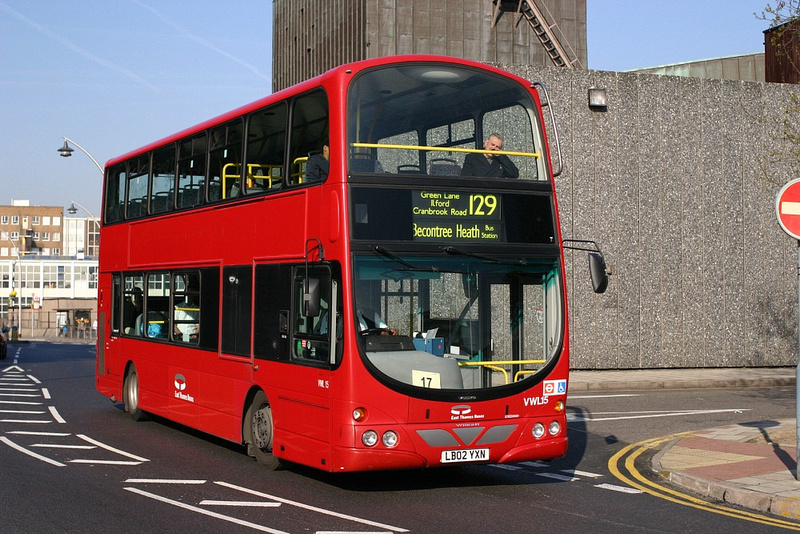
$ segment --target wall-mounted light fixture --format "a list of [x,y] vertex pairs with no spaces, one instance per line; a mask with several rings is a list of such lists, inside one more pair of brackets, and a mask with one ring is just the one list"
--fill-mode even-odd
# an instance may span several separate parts
[[589,87],[588,92],[588,105],[591,110],[598,111],[606,111],[608,106],[607,93],[605,88]]

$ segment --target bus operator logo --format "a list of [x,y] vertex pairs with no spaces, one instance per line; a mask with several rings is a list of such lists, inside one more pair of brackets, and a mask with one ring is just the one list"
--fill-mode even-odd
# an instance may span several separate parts
[[451,414],[455,416],[463,416],[468,415],[472,411],[470,405],[459,405],[451,408]]
[[185,376],[179,373],[175,375],[174,380],[174,384],[175,388],[174,397],[183,400],[194,403],[194,397],[184,392],[187,386],[187,382]]

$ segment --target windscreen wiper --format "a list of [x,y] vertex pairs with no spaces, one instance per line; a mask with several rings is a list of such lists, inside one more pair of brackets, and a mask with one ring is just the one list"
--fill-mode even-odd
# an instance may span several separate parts
[[434,272],[439,272],[438,268],[434,266],[426,267],[422,268],[414,265],[401,258],[379,245],[375,245],[372,249],[375,253],[383,257],[396,262],[404,266],[407,269],[394,269],[398,271],[407,271]]
[[441,248],[442,252],[450,255],[468,257],[478,259],[490,263],[506,265],[528,265],[524,257],[516,261],[504,260],[476,254],[469,252],[463,251],[452,246],[446,246]]

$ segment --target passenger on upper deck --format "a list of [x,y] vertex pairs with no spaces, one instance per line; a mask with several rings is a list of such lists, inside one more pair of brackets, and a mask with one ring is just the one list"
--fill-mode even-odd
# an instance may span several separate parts
[[329,141],[327,137],[322,140],[321,147],[321,154],[316,154],[309,157],[306,169],[306,180],[309,182],[315,182],[324,181],[329,172],[329,157],[330,152],[329,147]]
[[[497,177],[518,178],[519,174],[518,169],[508,156],[500,154],[496,155],[492,154],[468,153],[465,158],[463,167],[461,172],[461,176],[474,176]],[[503,147],[503,139],[498,133],[492,133],[485,141],[484,148],[489,151],[500,151]]]

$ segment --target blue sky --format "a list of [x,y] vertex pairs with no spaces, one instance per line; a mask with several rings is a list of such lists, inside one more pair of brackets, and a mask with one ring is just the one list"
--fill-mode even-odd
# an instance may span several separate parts
[[[102,165],[108,159],[269,94],[271,87],[271,0],[85,0],[70,2],[53,0],[0,0],[0,204],[9,204],[12,199],[29,199],[33,205],[68,206],[72,200],[99,216],[101,192],[100,170],[77,147],[71,158],[59,158],[57,151],[66,135],[88,150]],[[763,32],[768,25],[752,15],[761,12],[769,0],[587,0],[589,68],[601,70],[623,70],[698,59],[763,51]]]

